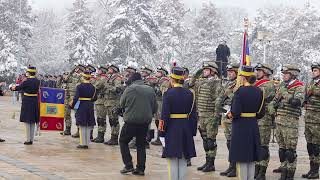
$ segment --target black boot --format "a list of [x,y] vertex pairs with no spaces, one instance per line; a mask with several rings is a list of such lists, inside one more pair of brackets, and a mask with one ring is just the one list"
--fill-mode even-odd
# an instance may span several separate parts
[[236,163],[234,162],[232,163],[231,164],[231,170],[227,175],[227,177],[236,177],[237,176],[236,169]]
[[93,139],[93,130],[91,130],[90,133],[90,140],[92,143]]
[[77,128],[77,132],[71,136],[73,137],[71,138],[79,138],[80,137],[79,132],[79,128]]
[[313,163],[313,165],[311,169],[311,173],[309,174],[308,179],[319,179],[319,164],[317,163]]
[[100,133],[99,131],[97,136],[93,141],[93,142],[98,143],[104,143],[104,137],[105,133],[101,132]]
[[187,159],[187,167],[188,167],[192,166],[191,159]]
[[210,172],[215,171],[215,167],[214,162],[215,158],[210,157],[209,159],[208,157],[208,163],[206,167],[202,169],[202,172]]
[[280,167],[278,168],[273,170],[273,173],[281,173],[283,169]]
[[114,135],[111,135],[111,139],[103,144],[107,145],[111,145],[109,146],[118,145],[118,137]]
[[66,127],[65,131],[64,131],[60,133],[61,135],[70,136],[71,134],[71,127]]
[[229,163],[229,165],[228,169],[223,172],[220,173],[221,176],[227,176],[227,174],[231,171],[232,167],[231,163]]
[[5,142],[5,140],[0,138],[0,142]]
[[279,180],[286,180],[287,178],[287,169],[283,168],[281,168],[281,176]]
[[151,142],[151,144],[157,146],[161,146],[162,145],[160,141],[159,136],[157,136],[157,139],[155,141]]
[[287,170],[287,173],[286,180],[294,180],[294,176],[295,172],[294,170]]
[[307,173],[302,175],[302,178],[308,178],[309,176],[312,171],[313,163],[314,162],[310,161],[310,169]]
[[255,179],[258,175],[260,170],[260,165],[257,165],[256,163],[255,168],[255,172],[254,177]]
[[260,166],[259,169],[259,173],[257,175],[256,180],[266,180],[266,173],[267,167],[263,166]]
[[199,171],[201,171],[207,166],[208,162],[208,157],[206,157],[206,161],[205,164],[204,164],[196,169]]

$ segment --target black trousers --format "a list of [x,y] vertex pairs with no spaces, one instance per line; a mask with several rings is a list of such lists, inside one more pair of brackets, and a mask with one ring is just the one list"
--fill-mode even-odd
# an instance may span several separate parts
[[135,137],[136,137],[137,157],[137,164],[136,168],[143,171],[145,170],[146,154],[146,138],[149,124],[131,124],[125,123],[122,128],[121,130],[119,142],[120,144],[120,152],[121,150],[122,159],[124,163],[127,168],[131,168],[133,167],[132,158],[128,145],[131,140]]

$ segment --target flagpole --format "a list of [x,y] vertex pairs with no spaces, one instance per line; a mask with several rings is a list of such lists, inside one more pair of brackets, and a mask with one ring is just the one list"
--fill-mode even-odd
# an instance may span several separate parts
[[237,91],[238,89],[241,85],[241,79],[240,74],[241,68],[243,65],[247,65],[245,64],[246,62],[246,57],[247,41],[247,35],[249,24],[249,20],[246,16],[246,18],[244,18],[244,30],[243,43],[242,56],[240,60],[240,65],[238,71],[236,82],[236,86],[234,91]]

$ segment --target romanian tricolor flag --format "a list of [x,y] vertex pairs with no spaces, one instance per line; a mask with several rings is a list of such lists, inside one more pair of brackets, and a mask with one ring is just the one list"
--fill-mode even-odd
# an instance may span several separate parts
[[240,65],[250,66],[251,65],[250,58],[250,52],[248,38],[247,31],[245,31],[244,34],[243,45],[242,56],[241,60]]
[[65,90],[63,89],[47,88],[41,88],[40,91],[40,95],[41,97],[39,98],[40,102],[40,128],[41,130],[62,131],[64,130],[64,122],[65,104],[64,106],[65,98]]

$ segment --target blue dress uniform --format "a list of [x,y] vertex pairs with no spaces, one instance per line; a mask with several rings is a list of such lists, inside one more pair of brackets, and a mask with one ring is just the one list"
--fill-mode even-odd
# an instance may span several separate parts
[[[251,84],[247,83],[242,86],[236,91],[232,100],[231,113],[233,118],[232,121],[231,146],[230,148],[229,161],[234,162],[241,163],[250,164],[250,168],[254,176],[254,162],[259,160],[260,139],[257,119],[263,118],[265,111],[264,104],[264,100],[263,93],[260,88],[254,86]],[[254,75],[254,67],[243,66],[241,71],[239,75],[248,77]],[[243,177],[240,173],[238,168],[238,176]]]
[[25,143],[27,145],[31,145],[33,142],[35,128],[35,124],[39,122],[40,116],[38,97],[38,93],[40,85],[40,81],[36,78],[35,79],[36,69],[35,67],[28,67],[27,74],[27,80],[26,80],[19,85],[15,87],[11,87],[12,92],[13,91],[24,91],[23,96],[21,108],[20,118],[20,122],[24,122],[26,126],[26,133],[27,139]]
[[[169,174],[169,179],[183,179],[184,173],[187,166],[187,161],[185,160],[196,156],[195,146],[193,137],[196,136],[197,128],[197,119],[194,94],[188,89],[181,87],[183,86],[183,82],[181,83],[175,83],[172,88],[168,89],[168,91],[164,93],[163,100],[161,118],[159,122],[159,135],[164,147],[162,157],[168,159],[168,164],[170,169]],[[178,82],[179,80],[183,80],[184,68],[174,67],[170,76],[170,77]]]
[[84,149],[88,148],[88,145],[90,137],[90,133],[95,125],[96,125],[94,113],[94,103],[97,99],[96,89],[89,81],[91,74],[88,70],[82,74],[85,79],[87,80],[83,80],[82,83],[77,86],[75,95],[71,104],[70,105],[73,109],[78,100],[79,102],[80,100],[80,104],[78,109],[77,110],[75,115],[76,119],[76,125],[81,127],[80,128],[80,144],[77,148],[84,148]]

